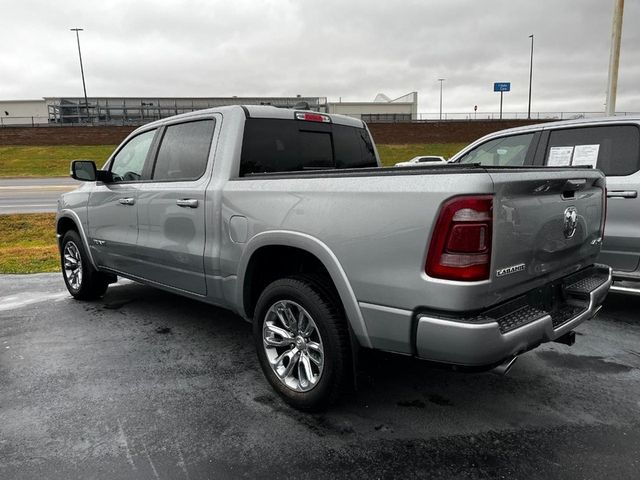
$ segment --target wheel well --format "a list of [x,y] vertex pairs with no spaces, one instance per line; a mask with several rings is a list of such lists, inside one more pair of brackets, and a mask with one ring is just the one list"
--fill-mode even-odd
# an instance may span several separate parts
[[[275,280],[302,273],[315,273],[325,275],[330,278],[328,271],[320,260],[314,255],[305,250],[294,247],[273,245],[262,247],[254,252],[248,264],[244,279],[244,309],[248,317],[252,317],[258,299],[265,287]],[[335,285],[331,281],[331,286],[335,291]]]
[[74,221],[67,217],[63,217],[58,220],[56,229],[58,235],[63,236],[67,231],[72,230],[78,232],[78,228]]

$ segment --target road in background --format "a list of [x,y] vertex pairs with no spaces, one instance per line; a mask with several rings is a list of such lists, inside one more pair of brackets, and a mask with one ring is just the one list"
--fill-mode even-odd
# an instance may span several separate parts
[[577,343],[572,347],[551,343],[520,357],[508,376],[453,372],[404,357],[369,353],[359,367],[359,389],[325,414],[303,414],[285,405],[265,381],[256,358],[250,325],[229,312],[145,286],[119,281],[101,301],[81,302],[70,299],[59,274],[0,275],[0,478],[94,478],[177,479],[186,478],[397,478],[638,479],[640,459],[640,298],[610,295],[598,317],[577,328]]
[[57,207],[57,200],[62,193],[75,189],[81,183],[69,177],[48,177],[46,178],[20,178],[0,179],[0,214],[24,213],[47,212],[55,212]]

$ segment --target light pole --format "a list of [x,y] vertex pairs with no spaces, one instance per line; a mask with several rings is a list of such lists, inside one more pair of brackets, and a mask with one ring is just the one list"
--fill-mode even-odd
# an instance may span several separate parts
[[615,115],[615,108],[617,92],[618,74],[622,28],[624,4],[624,0],[615,0],[611,41],[611,46],[609,66],[607,91],[606,106],[606,115]]
[[529,87],[528,108],[528,114],[527,118],[531,120],[531,106],[532,84],[532,70],[533,60],[534,40],[534,36],[533,34],[528,37],[531,38],[530,63]]
[[439,115],[439,119],[442,120],[442,107],[443,101],[442,103],[443,97],[443,82],[447,79],[441,78],[437,79],[440,83],[440,96]]
[[77,42],[79,57],[81,72],[83,88],[85,103],[85,107],[88,120],[89,118],[89,112],[87,95],[84,75],[82,58],[81,53],[79,37],[79,32],[84,30],[81,28],[71,28],[70,31],[75,31],[77,39]]

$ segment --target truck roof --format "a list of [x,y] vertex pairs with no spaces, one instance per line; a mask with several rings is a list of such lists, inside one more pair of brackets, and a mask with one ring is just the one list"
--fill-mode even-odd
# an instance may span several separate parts
[[[199,110],[164,118],[144,125],[144,128],[159,126],[169,121],[180,119],[187,119],[200,117],[212,113],[222,113],[241,110],[242,109],[247,117],[252,118],[295,119],[295,112],[305,112],[318,114],[318,112],[302,109],[286,108],[282,108],[266,105],[230,105]],[[360,128],[364,128],[364,124],[361,120],[343,115],[320,112],[321,114],[330,118],[332,123]]]
[[487,137],[496,135],[509,134],[544,129],[550,129],[571,126],[580,126],[599,125],[611,123],[640,123],[640,115],[631,115],[627,116],[613,116],[593,118],[585,118],[557,121],[553,121],[518,127],[497,131],[485,136]]

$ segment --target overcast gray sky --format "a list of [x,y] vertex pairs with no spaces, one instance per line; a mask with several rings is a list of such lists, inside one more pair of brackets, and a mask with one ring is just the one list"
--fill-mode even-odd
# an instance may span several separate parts
[[[504,111],[527,111],[530,34],[535,34],[532,111],[601,111],[605,100],[613,5],[613,0],[428,0],[418,1],[336,0],[235,0],[231,1],[127,0],[79,1],[65,0],[0,0],[0,99],[27,99],[48,96],[82,96],[75,36],[69,27],[82,27],[81,40],[88,96],[101,96],[327,96],[330,101],[370,101],[380,91],[393,98],[414,90],[419,92],[419,112],[438,111],[439,78],[444,76],[444,112],[469,112],[477,104],[480,111],[497,111],[500,96],[492,91],[493,81],[512,81],[512,91],[505,95]],[[640,0],[627,0],[625,6],[617,110],[640,112]]]

